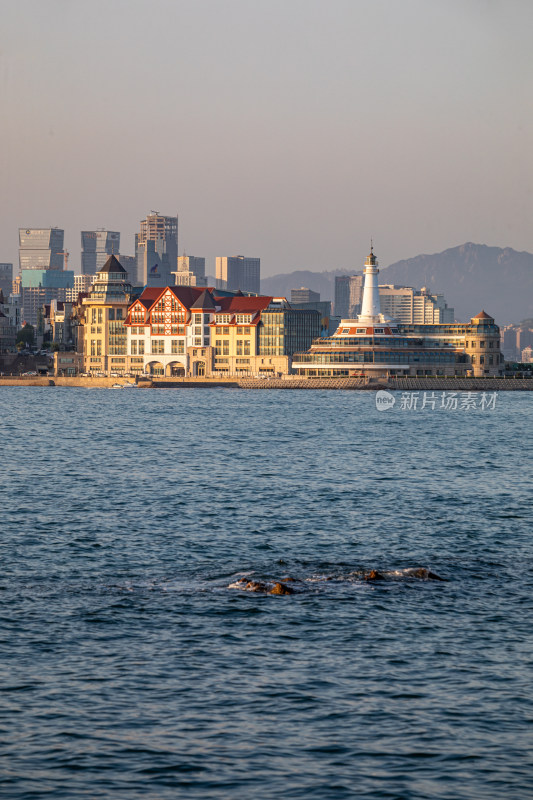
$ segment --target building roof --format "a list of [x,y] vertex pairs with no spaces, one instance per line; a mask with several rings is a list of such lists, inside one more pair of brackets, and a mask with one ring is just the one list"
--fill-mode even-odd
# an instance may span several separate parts
[[489,319],[493,320],[494,319],[483,310],[482,311],[473,317],[472,319]]
[[273,296],[254,296],[250,297],[244,296],[235,296],[233,297],[217,297],[216,302],[222,312],[227,313],[252,313],[264,310],[269,306],[273,299]]
[[204,290],[195,301],[191,304],[190,309],[201,309],[211,311],[215,311],[216,306],[215,305],[214,299],[211,293],[208,289],[204,289]]
[[111,255],[97,273],[122,273],[127,276],[127,271],[123,267],[114,255]]

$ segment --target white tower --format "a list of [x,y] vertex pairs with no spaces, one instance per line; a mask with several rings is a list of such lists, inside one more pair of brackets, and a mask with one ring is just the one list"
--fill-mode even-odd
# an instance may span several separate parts
[[373,247],[371,244],[371,251],[365,262],[364,275],[364,286],[362,302],[361,313],[358,318],[358,322],[364,322],[370,324],[380,322],[380,300],[378,282],[378,277],[379,272],[377,259],[373,253]]

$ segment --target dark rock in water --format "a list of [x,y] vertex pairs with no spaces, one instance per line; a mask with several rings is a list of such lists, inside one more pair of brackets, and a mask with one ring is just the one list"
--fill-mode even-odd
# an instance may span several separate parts
[[268,586],[262,582],[256,581],[249,581],[245,584],[244,588],[249,591],[258,592],[268,592]]
[[365,573],[364,578],[365,581],[380,580],[385,580],[385,576],[381,573],[375,570],[371,570],[370,572]]
[[410,577],[420,578],[424,580],[447,581],[447,579],[445,579],[425,568],[416,568],[405,572]]
[[294,590],[287,586],[279,582],[276,582],[270,592],[270,594],[283,595],[289,595],[294,593]]

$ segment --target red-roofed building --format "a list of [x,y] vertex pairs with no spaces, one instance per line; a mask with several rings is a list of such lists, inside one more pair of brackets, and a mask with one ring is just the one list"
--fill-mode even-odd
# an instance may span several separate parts
[[219,296],[213,287],[169,286],[162,289],[148,288],[131,304],[124,324],[128,332],[128,350],[129,371],[137,374],[146,373],[156,376],[193,376],[279,374],[289,372],[291,354],[287,345],[272,347],[262,340],[263,318],[272,314],[282,318],[277,327],[283,332],[286,320],[295,318],[306,335],[296,343],[294,349],[303,345],[308,346],[319,331],[319,312],[294,311],[284,298],[274,298],[270,296]]

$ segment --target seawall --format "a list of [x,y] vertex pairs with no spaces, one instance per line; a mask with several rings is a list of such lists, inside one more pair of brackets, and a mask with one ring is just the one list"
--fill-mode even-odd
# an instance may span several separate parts
[[[448,378],[410,377],[368,381],[363,378],[315,378],[303,379],[290,376],[278,379],[214,378],[158,378],[138,381],[138,388],[174,388],[178,389],[199,388],[255,389],[262,390],[276,389],[291,390],[358,390],[375,391],[381,389],[393,391],[456,391],[460,392],[475,391],[487,392],[502,391],[533,391],[533,379],[523,378]],[[113,378],[22,376],[0,377],[0,386],[56,386],[90,388],[111,388],[116,384],[133,383],[132,379]]]

